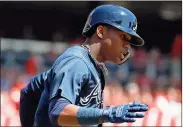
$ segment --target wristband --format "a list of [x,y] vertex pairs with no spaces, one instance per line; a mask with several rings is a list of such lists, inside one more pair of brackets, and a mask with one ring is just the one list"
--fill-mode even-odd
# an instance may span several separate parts
[[77,114],[77,118],[80,125],[93,125],[100,124],[100,119],[104,116],[103,114],[104,110],[102,109],[92,108],[80,107],[78,110]]

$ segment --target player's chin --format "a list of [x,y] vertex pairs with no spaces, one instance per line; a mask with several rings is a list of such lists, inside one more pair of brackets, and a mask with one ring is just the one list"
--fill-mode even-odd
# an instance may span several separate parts
[[123,59],[119,58],[116,58],[113,62],[113,63],[118,65],[122,64]]
[[118,61],[118,65],[124,64],[123,63],[123,59],[120,59],[119,63]]

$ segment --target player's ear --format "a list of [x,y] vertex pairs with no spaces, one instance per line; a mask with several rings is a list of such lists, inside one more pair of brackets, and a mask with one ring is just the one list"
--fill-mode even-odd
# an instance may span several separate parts
[[96,28],[96,33],[98,37],[102,39],[104,35],[104,30],[105,30],[104,26],[100,25]]

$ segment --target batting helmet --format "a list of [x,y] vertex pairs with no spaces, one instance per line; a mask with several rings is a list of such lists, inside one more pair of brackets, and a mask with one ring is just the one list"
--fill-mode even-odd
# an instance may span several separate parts
[[105,4],[107,5],[103,5],[99,6],[92,10],[88,17],[87,21],[84,27],[83,32],[82,31],[83,36],[88,37],[88,33],[96,26],[100,24],[106,24],[110,25],[114,27],[131,35],[132,37],[130,41],[131,44],[136,46],[140,46],[144,45],[144,40],[136,33],[137,29],[137,21],[136,17],[132,12],[125,8],[117,5]]

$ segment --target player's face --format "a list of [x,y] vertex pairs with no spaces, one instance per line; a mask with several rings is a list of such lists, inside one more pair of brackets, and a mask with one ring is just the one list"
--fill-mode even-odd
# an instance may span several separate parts
[[109,29],[105,29],[104,36],[103,41],[104,39],[104,42],[102,47],[103,47],[102,51],[104,51],[103,54],[106,54],[104,56],[107,62],[108,61],[112,62],[116,64],[121,64],[128,50],[131,48],[130,43],[131,42],[127,41],[131,39],[131,36],[128,34],[124,32],[119,30],[112,27],[107,28]]

